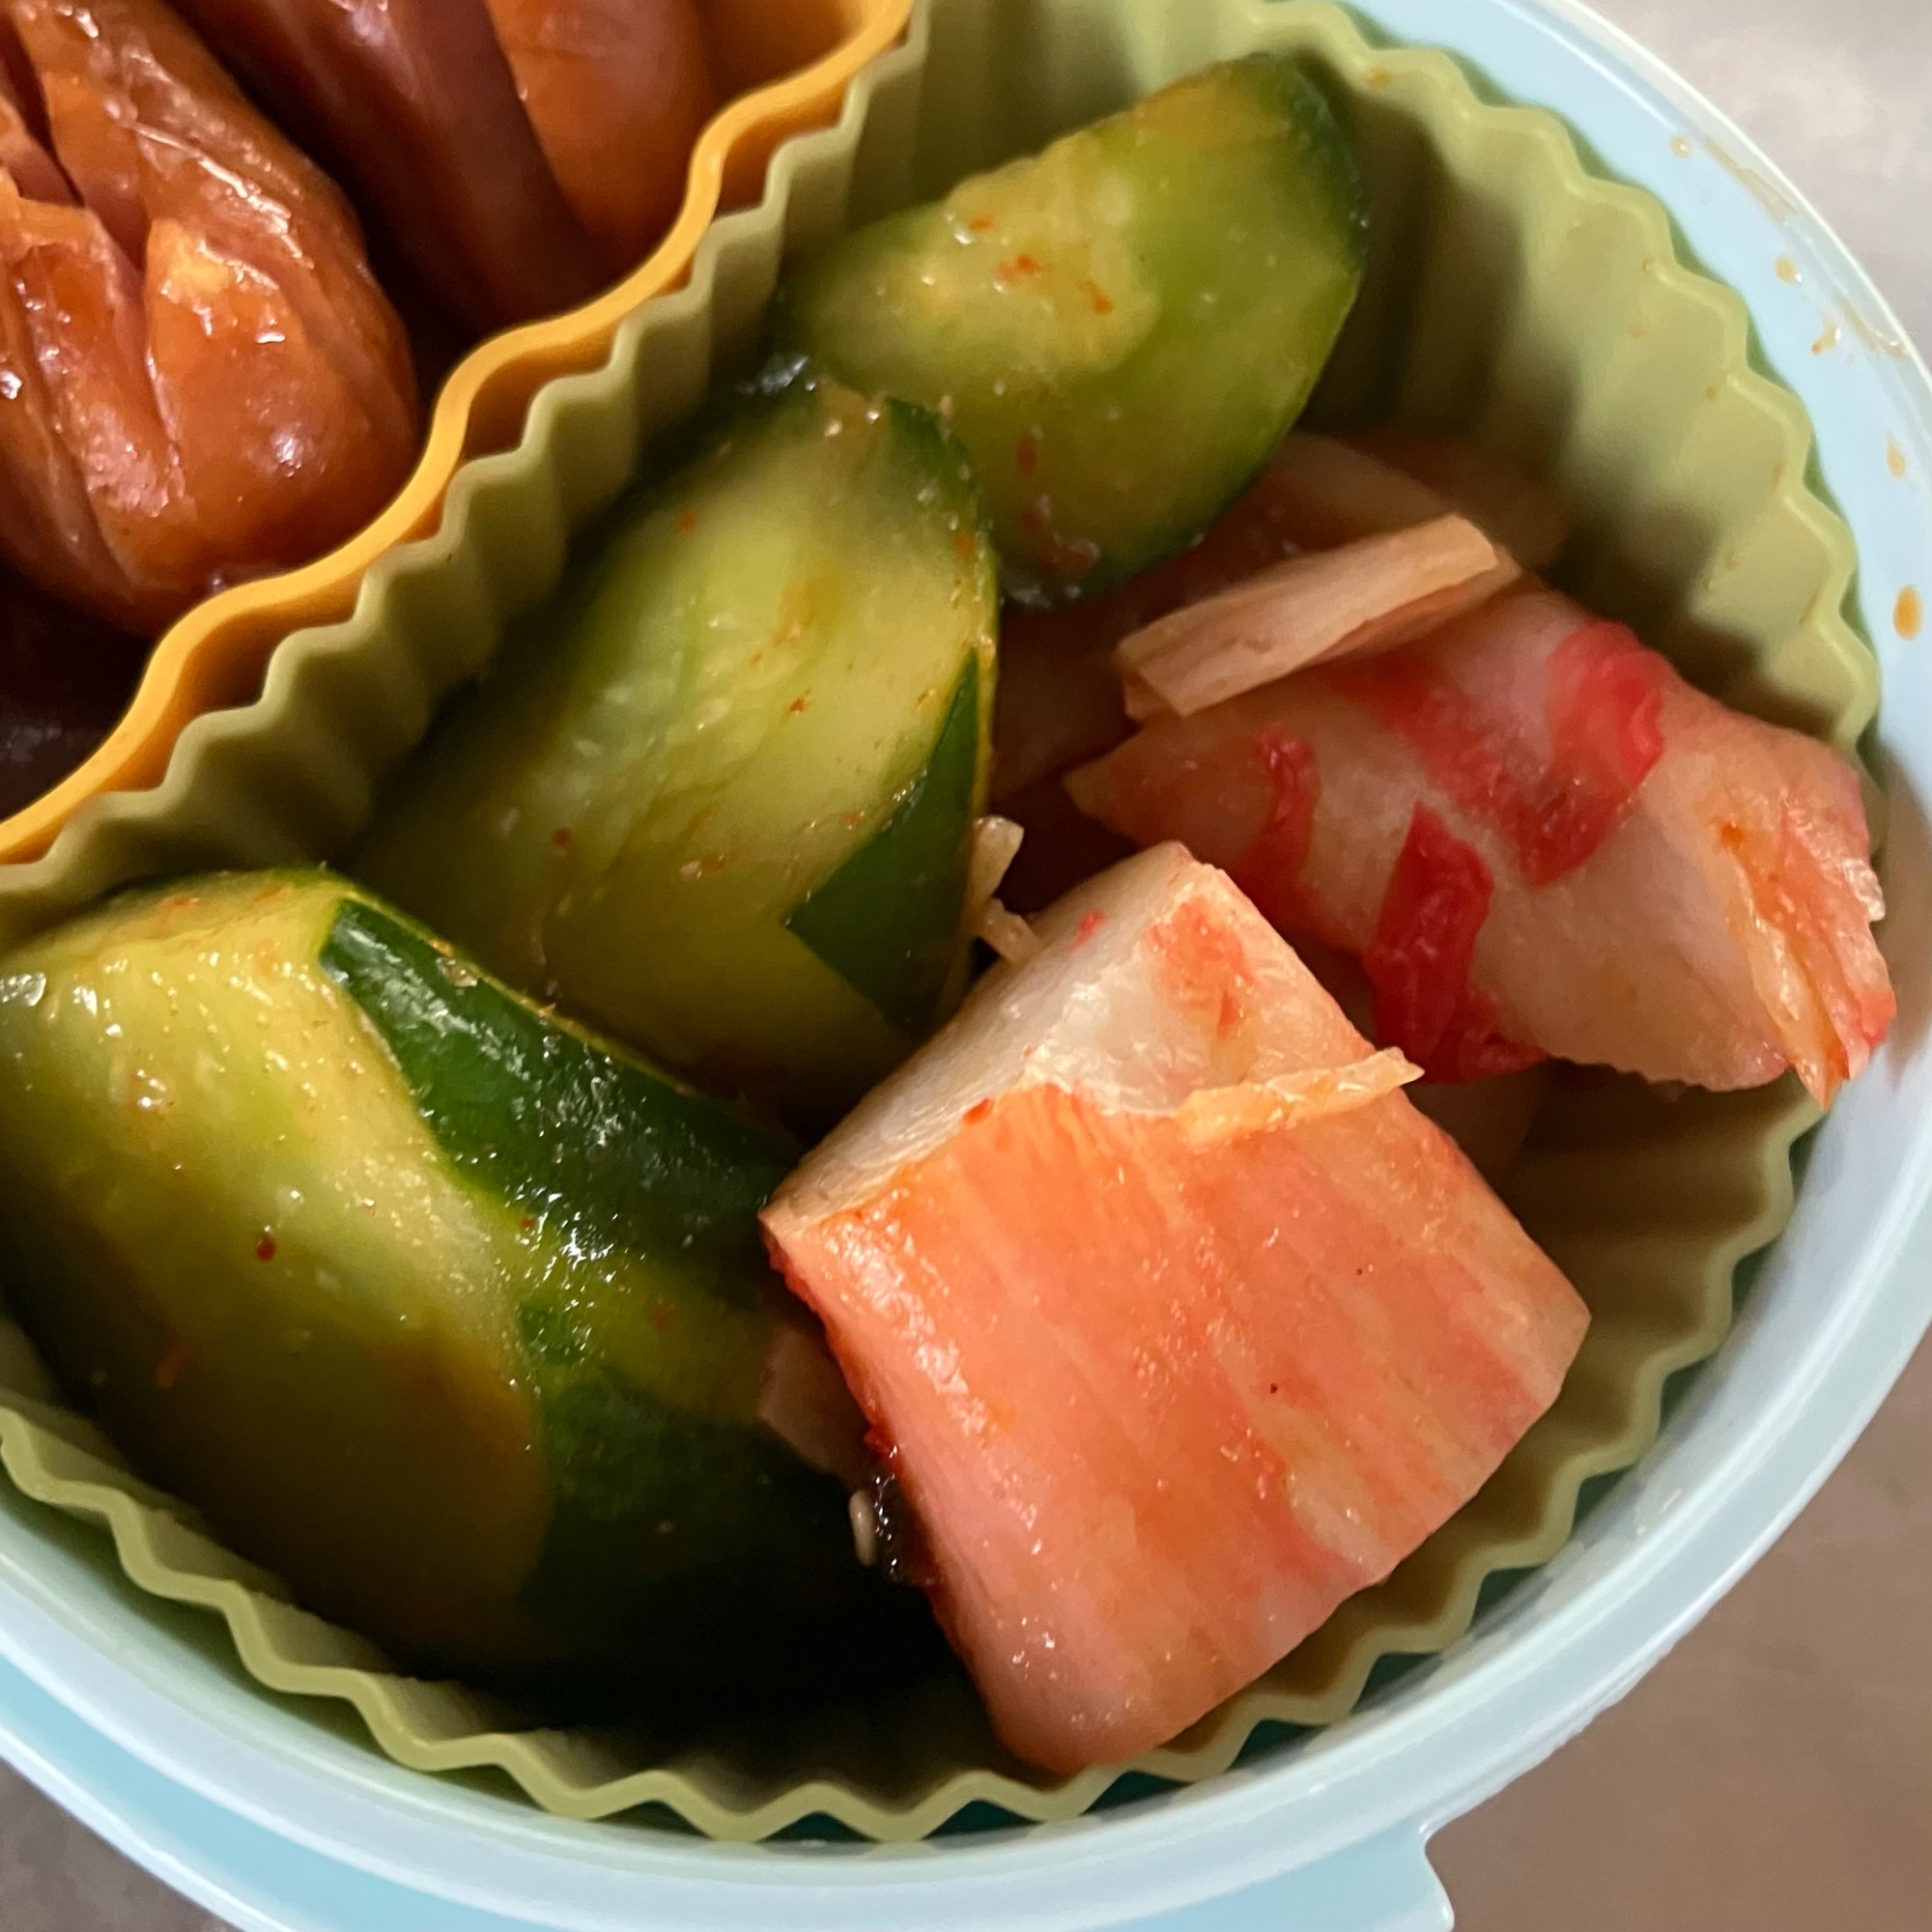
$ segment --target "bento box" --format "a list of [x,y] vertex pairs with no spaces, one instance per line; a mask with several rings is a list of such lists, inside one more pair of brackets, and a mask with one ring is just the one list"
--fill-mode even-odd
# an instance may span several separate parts
[[[358,1640],[307,1615],[119,1466],[16,1348],[0,1420],[6,1468],[29,1497],[110,1526],[113,1545],[23,1508],[12,1566],[32,1593],[89,1575],[108,1624],[131,1619],[172,1690],[213,1677],[256,1747],[273,1730],[292,1784],[246,1805],[273,1829],[302,1780],[334,1778],[347,1794],[305,1829],[333,1857],[418,1891],[561,1924],[595,1924],[621,1900],[688,1924],[753,1922],[779,1885],[799,1922],[1007,1923],[1022,1895],[1055,1924],[1100,1924],[1210,1896],[1359,1845],[1331,1922],[1386,1922],[1425,1888],[1419,1833],[1538,1752],[1640,1665],[1822,1475],[1850,1420],[1874,1405],[1927,1312],[1906,1284],[1924,1151],[1888,1172],[1855,1157],[1856,1135],[1911,1134],[1923,933],[1908,910],[1885,928],[1903,1010],[1900,1033],[1826,1125],[1793,1088],[1662,1100],[1630,1083],[1557,1096],[1504,1193],[1590,1302],[1593,1331],[1557,1405],[1464,1512],[1251,1690],[1137,1763],[1050,1780],[1005,1755],[952,1689],[752,1749],[712,1738],[665,1762],[596,1731],[509,1731],[461,1689],[400,1678]],[[1735,161],[1733,139],[1687,105],[1606,90],[1587,39],[1482,5],[1448,25],[1375,13],[1376,32],[1329,7],[1050,4],[1016,11],[943,0],[854,84],[841,127],[779,149],[764,204],[717,222],[696,251],[690,288],[644,304],[620,327],[609,365],[544,387],[518,446],[457,470],[439,531],[374,563],[353,618],[282,643],[256,702],[188,726],[157,789],[97,802],[40,862],[0,879],[0,929],[19,935],[131,878],[339,854],[447,690],[485,665],[504,625],[557,581],[570,540],[721,374],[748,367],[780,265],[853,220],[924,193],[1214,58],[1269,43],[1298,50],[1351,114],[1378,221],[1365,296],[1313,408],[1320,424],[1391,420],[1465,432],[1560,486],[1581,526],[1563,580],[1737,706],[1808,728],[1866,761],[1894,908],[1908,908],[1927,856],[1907,774],[1924,750],[1877,734],[1880,647],[1888,716],[1913,678],[1883,628],[1911,571],[1913,455],[1896,474],[1864,398],[1865,448],[1839,457],[1815,401],[1823,482],[1804,407],[1761,366],[1781,274],[1751,276],[1679,212],[1701,264],[1760,295],[1756,310],[1687,261],[1661,204],[1676,165],[1717,198],[1738,170],[1676,151],[1693,129]],[[703,1862],[660,1832],[576,1823],[614,1817],[731,1839],[935,1838],[924,1852],[802,1861],[788,1843]],[[1895,408],[1892,448],[1916,453],[1927,406],[1909,355],[1848,347],[1833,377],[1872,386]],[[374,1757],[365,1737],[416,1771],[502,1771],[554,1821],[473,1783],[429,1784]],[[417,1858],[367,1825],[374,1790],[439,1847]],[[1550,100],[1632,185],[1586,167],[1562,122],[1509,99]],[[1877,315],[1824,238],[1803,261]],[[1818,375],[1776,343],[1769,359],[1807,399]],[[1446,38],[1481,70],[1401,43]],[[1856,559],[1871,602],[1850,605]]]

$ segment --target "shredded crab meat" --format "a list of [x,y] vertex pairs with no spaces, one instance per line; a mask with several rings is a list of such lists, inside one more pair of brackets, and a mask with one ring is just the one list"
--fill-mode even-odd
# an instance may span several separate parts
[[1472,523],[1452,514],[1407,529],[1369,536],[1336,549],[1297,556],[1202,602],[1174,612],[1125,639],[1115,650],[1129,716],[1140,722],[1169,714],[1186,718],[1315,665],[1396,647],[1493,597],[1521,575],[1517,564]]
[[1296,1126],[1349,1113],[1421,1077],[1422,1069],[1392,1047],[1345,1065],[1298,1071],[1264,1081],[1197,1091],[1180,1103],[1173,1117],[1188,1143],[1194,1146],[1211,1145],[1248,1134]]

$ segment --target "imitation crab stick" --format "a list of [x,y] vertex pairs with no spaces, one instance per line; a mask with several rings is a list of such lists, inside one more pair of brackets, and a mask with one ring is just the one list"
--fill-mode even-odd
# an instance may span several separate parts
[[1237,878],[1279,927],[1359,955],[1374,984],[1378,1036],[1442,1079],[1479,1079],[1553,1056],[1720,1090],[1762,1084],[1790,1066],[1822,1103],[1862,1068],[1894,1013],[1893,992],[1869,926],[1883,912],[1856,773],[1827,747],[1734,711],[1696,691],[1628,631],[1541,589],[1503,599],[1400,651],[1295,675],[1186,720],[1163,720],[1067,781],[1082,809],[1141,844],[1178,838]]
[[813,1307],[924,1535],[935,1608],[1011,1748],[1056,1771],[1122,1759],[1172,1736],[1272,1664],[1351,1593],[1380,1577],[1468,1497],[1554,1397],[1587,1323],[1582,1302],[1443,1134],[1402,1097],[1413,1066],[1371,1046],[1229,879],[1170,845],[1127,860],[1065,899],[1037,924],[1042,948],[1023,964],[995,967],[950,1026],[861,1106],[781,1188],[764,1214],[769,1244],[795,1290]]

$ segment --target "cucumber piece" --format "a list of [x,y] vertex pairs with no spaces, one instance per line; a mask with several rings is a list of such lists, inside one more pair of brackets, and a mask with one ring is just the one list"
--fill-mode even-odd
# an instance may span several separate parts
[[1288,57],[1259,54],[1204,70],[1030,157],[960,184],[943,201],[898,213],[842,239],[781,288],[775,332],[781,347],[810,353],[857,388],[917,400],[944,415],[972,455],[987,496],[1009,592],[1026,603],[1056,604],[1094,593],[1195,540],[1256,472],[1304,406],[1359,288],[1365,262],[1366,202],[1353,156],[1322,95]]
[[0,964],[0,1212],[12,1234],[1,1270],[18,1318],[139,1466],[205,1511],[233,1546],[285,1576],[308,1606],[370,1633],[408,1664],[514,1681],[598,1670],[697,1697],[766,1681],[836,1633],[865,1630],[884,1590],[854,1559],[843,1488],[767,1427],[775,1391],[816,1407],[823,1444],[858,1423],[828,1358],[765,1264],[755,1213],[793,1157],[791,1143],[540,1011],[342,879],[312,872],[224,876],[117,902]]
[[785,925],[910,1037],[923,1036],[943,1005],[957,966],[956,934],[970,862],[969,844],[958,836],[961,822],[970,826],[980,799],[982,753],[978,659],[968,658],[928,759],[883,827],[786,918]]
[[982,506],[963,454],[928,412],[904,403],[876,404],[791,363],[737,403],[690,462],[622,503],[575,565],[564,591],[506,642],[497,669],[453,706],[385,800],[353,869],[510,980],[704,1080],[816,1127],[835,1118],[941,1021],[962,989],[970,954],[964,893],[972,821],[983,806],[988,772],[997,587]]

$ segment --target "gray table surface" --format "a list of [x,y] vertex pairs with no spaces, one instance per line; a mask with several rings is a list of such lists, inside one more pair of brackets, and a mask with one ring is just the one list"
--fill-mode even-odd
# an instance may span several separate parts
[[[1773,1552],[1630,1698],[1531,1776],[1440,1835],[1434,1852],[1467,1932],[1923,1932],[1932,1919],[1932,1350],[1926,1347],[1851,1458]],[[1658,52],[1757,139],[1827,215],[1880,284],[1919,347],[1932,353],[1932,0],[1597,0],[1601,11]],[[221,1927],[132,1866],[0,1767],[0,1927],[6,1932],[223,1932]]]

